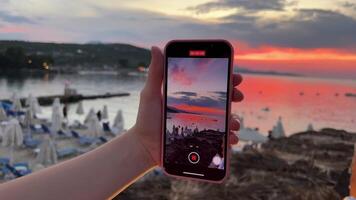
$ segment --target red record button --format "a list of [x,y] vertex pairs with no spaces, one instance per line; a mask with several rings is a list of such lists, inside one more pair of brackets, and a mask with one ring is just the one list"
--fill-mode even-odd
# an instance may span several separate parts
[[188,161],[193,164],[197,164],[199,162],[200,158],[199,154],[196,152],[193,152],[189,153],[188,157]]

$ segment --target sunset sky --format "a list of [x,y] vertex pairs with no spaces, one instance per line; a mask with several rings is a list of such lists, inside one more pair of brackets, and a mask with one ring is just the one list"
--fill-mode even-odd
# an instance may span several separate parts
[[[224,121],[226,110],[227,89],[228,59],[222,58],[169,58],[168,62],[167,101],[167,106],[190,113],[190,114],[185,113],[171,114],[171,125],[183,125],[181,124],[190,125],[193,121],[199,128],[216,129],[224,130],[225,125]],[[195,75],[199,73],[199,77]]]
[[39,41],[72,42],[86,43],[95,41],[129,43],[144,47],[155,45],[163,46],[169,39],[186,38],[225,38],[232,42],[236,50],[235,64],[241,67],[257,70],[271,70],[296,73],[315,76],[343,78],[356,78],[356,0],[193,0],[172,0],[168,1],[154,0],[132,0],[128,1],[106,0],[12,0],[0,0],[0,39],[9,39]]

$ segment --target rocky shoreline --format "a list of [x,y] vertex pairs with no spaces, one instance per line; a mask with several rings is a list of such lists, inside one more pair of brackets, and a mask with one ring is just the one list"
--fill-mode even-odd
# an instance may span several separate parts
[[224,183],[219,185],[192,181],[184,181],[168,178],[162,175],[156,175],[150,174],[142,180],[135,183],[114,199],[126,200],[133,199],[169,199],[173,200],[180,199],[237,199],[241,200],[248,199],[261,199],[265,200],[284,199],[288,200],[301,199],[309,200],[330,199],[341,199],[348,194],[348,190],[349,176],[348,169],[351,163],[354,150],[353,146],[356,141],[356,133],[352,133],[340,130],[327,128],[319,131],[310,131],[298,133],[286,138],[274,139],[269,141],[258,147],[246,147],[242,152],[234,153],[231,160],[231,172],[230,176]]

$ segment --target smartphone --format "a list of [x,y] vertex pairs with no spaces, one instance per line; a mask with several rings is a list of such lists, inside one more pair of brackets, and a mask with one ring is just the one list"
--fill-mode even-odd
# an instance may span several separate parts
[[231,44],[224,40],[200,40],[182,41],[176,40],[168,43],[165,48],[165,59],[164,86],[163,91],[164,95],[162,151],[162,163],[165,173],[171,176],[189,178],[213,182],[222,182],[226,176],[228,169],[229,156],[228,151],[229,122],[232,88],[231,84],[232,78],[233,48]]

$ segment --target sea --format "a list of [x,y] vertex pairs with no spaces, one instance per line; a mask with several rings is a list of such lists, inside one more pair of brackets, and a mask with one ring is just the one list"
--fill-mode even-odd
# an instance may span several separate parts
[[[346,93],[356,94],[356,80],[346,79],[333,79],[271,75],[243,74],[243,83],[238,87],[244,94],[244,102],[232,103],[232,113],[244,119],[244,126],[256,129],[266,136],[275,124],[280,116],[287,136],[304,130],[311,124],[315,130],[326,128],[341,129],[356,133],[356,97],[347,96]],[[109,118],[112,122],[119,109],[123,112],[125,126],[127,130],[135,124],[139,103],[139,94],[145,83],[147,77],[139,74],[126,75],[104,74],[47,74],[15,75],[8,76],[0,75],[0,99],[8,99],[14,93],[21,97],[27,97],[30,93],[34,96],[42,96],[63,94],[65,83],[69,83],[71,88],[76,89],[78,93],[91,95],[98,94],[122,92],[129,92],[130,96],[105,99],[87,100],[83,101],[84,111],[88,112],[93,107],[96,111],[102,110],[104,105],[108,105]],[[70,104],[68,114],[70,123],[76,120],[82,121],[86,115],[76,115],[77,104]],[[42,112],[38,117],[51,119],[51,106],[42,107]]]

